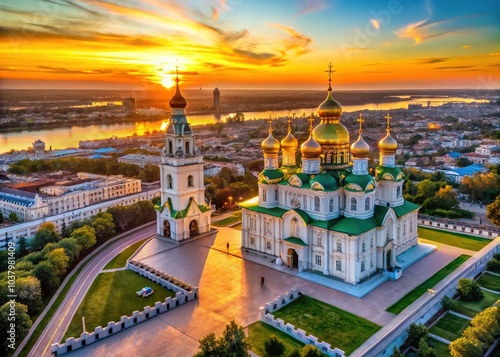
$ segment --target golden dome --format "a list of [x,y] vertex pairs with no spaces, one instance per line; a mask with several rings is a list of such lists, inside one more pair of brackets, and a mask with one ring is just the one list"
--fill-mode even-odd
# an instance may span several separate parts
[[275,138],[273,137],[272,132],[273,131],[272,126],[272,121],[273,120],[269,119],[269,134],[267,138],[261,143],[261,149],[263,150],[264,154],[278,154],[278,153],[280,149],[280,145],[279,141]]
[[328,92],[327,98],[319,105],[318,110],[318,115],[321,117],[335,117],[337,118],[341,116],[342,112],[342,108],[340,104],[334,99],[333,98],[331,92],[331,87],[329,87]]
[[379,141],[378,146],[380,150],[383,154],[395,154],[397,150],[398,146],[398,145],[395,139],[390,135],[390,131],[388,131],[387,135],[381,140]]
[[319,124],[314,128],[313,132],[313,136],[319,144],[349,144],[350,138],[349,133],[346,127],[340,123],[326,123],[324,122]]
[[364,120],[361,113],[358,119],[357,120],[359,123],[359,135],[357,141],[352,144],[350,149],[352,154],[356,157],[359,158],[365,158],[368,156],[370,149],[369,145],[365,142],[362,136],[362,124]]
[[186,99],[182,96],[182,95],[179,88],[179,79],[178,77],[175,79],[176,83],[176,91],[173,97],[170,99],[169,104],[171,108],[184,109],[187,105]]
[[388,114],[385,118],[387,121],[387,134],[383,139],[379,141],[378,146],[380,150],[383,154],[395,154],[397,150],[398,146],[397,142],[396,141],[391,135],[390,126],[390,122],[391,116]]
[[286,137],[281,141],[281,148],[284,150],[288,150],[286,149],[292,150],[296,150],[298,146],[298,140],[292,135],[291,130],[291,118],[289,118],[288,121],[288,133]]
[[310,135],[308,139],[301,146],[301,153],[304,158],[319,158],[321,154],[322,149],[320,144],[315,140],[312,134],[312,125],[313,119],[312,117],[309,119],[310,123]]

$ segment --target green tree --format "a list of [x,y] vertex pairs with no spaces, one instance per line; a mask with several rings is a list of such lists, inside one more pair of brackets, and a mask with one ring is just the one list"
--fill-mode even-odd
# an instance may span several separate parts
[[448,210],[456,208],[459,208],[459,202],[457,193],[453,190],[452,186],[448,185],[443,188],[442,186],[436,194],[435,193],[434,199],[437,203],[437,207]]
[[301,357],[301,354],[299,349],[295,348],[290,352],[291,353],[287,356],[290,357]]
[[321,351],[316,347],[308,344],[304,346],[301,352],[301,357],[323,357],[323,355]]
[[74,230],[71,234],[69,238],[73,238],[77,240],[78,244],[82,247],[82,250],[86,250],[96,244],[97,240],[96,241],[96,236],[94,228],[90,226],[84,226],[82,227]]
[[69,259],[65,252],[65,248],[56,248],[46,255],[46,262],[51,264],[56,274],[59,278],[63,277],[66,273],[68,269],[69,265]]
[[8,220],[12,222],[19,222],[19,220],[20,220],[18,215],[16,214],[18,213],[12,212],[8,215]]
[[114,235],[115,224],[113,223],[111,214],[107,213],[110,217],[110,219],[108,219],[101,217],[94,218],[92,225],[95,231],[96,238],[98,243],[103,243]]
[[28,254],[27,246],[27,242],[25,237],[21,237],[18,241],[18,247],[19,245],[18,252],[18,258],[22,257]]
[[427,338],[429,334],[428,330],[426,326],[422,324],[419,324],[411,323],[407,331],[408,331],[408,339],[410,344],[416,347],[417,344],[419,343],[420,339],[427,339]]
[[28,307],[29,314],[32,315],[38,312],[41,307],[43,303],[42,298],[41,286],[40,281],[35,277],[31,276],[27,276],[22,278],[16,279],[16,290],[18,302],[22,303]]
[[460,167],[465,167],[473,164],[473,162],[471,160],[464,156],[462,156],[458,158],[457,162],[457,166]]
[[397,346],[394,346],[393,352],[390,357],[404,357],[404,355]]
[[437,357],[437,354],[434,349],[430,347],[424,338],[421,338],[418,345],[418,356],[421,357]]
[[200,340],[200,351],[194,357],[224,357],[228,356],[237,357],[245,357],[249,356],[250,344],[247,340],[242,326],[237,325],[233,320],[226,326],[224,331],[220,337],[216,339],[215,334],[211,333]]
[[484,295],[478,283],[474,280],[470,278],[463,278],[459,280],[457,290],[457,292],[463,301],[478,301],[482,299]]
[[264,342],[264,357],[280,357],[284,356],[285,351],[285,347],[282,341],[273,334]]
[[32,273],[40,282],[43,296],[47,296],[56,288],[60,285],[60,280],[53,267],[50,263],[46,261],[42,261],[33,269]]
[[486,213],[487,218],[491,220],[494,225],[500,226],[500,195],[498,195],[495,200],[495,201],[490,204],[486,207]]
[[457,304],[457,302],[451,298],[447,296],[445,296],[441,301],[441,305],[444,309],[449,310],[453,310],[456,308]]
[[76,261],[79,257],[80,251],[81,251],[81,247],[78,243],[78,241],[74,238],[65,238],[58,242],[57,247],[59,248],[63,248],[65,252],[65,253],[69,259],[69,263],[71,264]]
[[476,340],[470,340],[464,337],[460,337],[450,343],[449,347],[451,356],[454,357],[483,357],[483,347],[480,341]]
[[215,333],[212,332],[207,335],[200,340],[199,345],[200,351],[193,356],[194,357],[222,357],[220,349],[218,345],[217,340]]
[[[15,350],[27,334],[32,325],[32,322],[28,314],[28,307],[18,302],[13,303],[9,302],[4,304],[0,307],[0,338],[4,352]],[[11,313],[11,307],[14,311],[14,314]],[[14,327],[12,327],[11,323],[14,323]]]
[[55,242],[59,241],[60,237],[59,233],[58,233],[54,224],[49,222],[43,222],[40,226],[34,236],[30,241],[30,245],[33,250],[39,250],[43,249],[46,244],[51,242]]

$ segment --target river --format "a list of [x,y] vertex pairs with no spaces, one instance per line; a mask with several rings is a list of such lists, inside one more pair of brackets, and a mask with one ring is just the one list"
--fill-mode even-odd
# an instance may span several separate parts
[[[126,137],[134,134],[141,135],[148,131],[160,130],[167,120],[158,120],[156,121],[140,121],[106,125],[107,124],[97,125],[64,127],[35,130],[25,130],[17,132],[0,133],[0,153],[7,152],[11,150],[21,150],[29,148],[35,140],[39,139],[45,142],[47,148],[58,149],[73,147],[78,147],[79,141],[101,139],[113,137]],[[382,103],[371,103],[360,105],[349,105],[343,106],[343,111],[350,112],[366,109],[371,110],[386,110],[402,108],[407,108],[409,104],[422,104],[426,106],[429,100],[432,107],[448,102],[459,102],[463,103],[478,102],[489,102],[485,100],[478,100],[470,98],[448,97],[422,97],[416,98],[402,97],[403,101]],[[246,119],[290,116],[293,112],[298,117],[318,111],[316,107],[299,109],[277,111],[249,112],[244,113]],[[188,120],[193,125],[210,124],[221,120],[215,114],[193,115],[188,114]],[[221,115],[222,120],[233,113]]]

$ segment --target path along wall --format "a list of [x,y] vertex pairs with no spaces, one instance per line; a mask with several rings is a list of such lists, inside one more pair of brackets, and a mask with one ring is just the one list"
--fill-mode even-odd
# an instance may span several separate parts
[[[53,355],[60,355],[86,346],[102,339],[113,335],[123,330],[136,325],[162,313],[169,311],[198,297],[198,288],[174,278],[160,271],[151,269],[139,262],[128,262],[128,268],[153,281],[160,285],[176,292],[175,297],[167,297],[164,302],[156,302],[153,307],[147,306],[141,311],[134,311],[131,316],[122,316],[119,322],[110,321],[106,327],[99,326],[95,328],[93,332],[84,332],[79,338],[70,337],[62,344],[57,343],[51,345],[51,351]],[[175,285],[173,281],[181,283],[182,287]]]

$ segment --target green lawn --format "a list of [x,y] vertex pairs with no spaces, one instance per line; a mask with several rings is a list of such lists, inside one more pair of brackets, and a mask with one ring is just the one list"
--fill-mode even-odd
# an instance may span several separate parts
[[104,268],[105,269],[111,269],[125,267],[127,259],[129,259],[132,254],[149,238],[147,238],[138,242],[137,242],[125,249],[112,259]]
[[[79,337],[82,332],[82,316],[85,317],[87,331],[93,331],[95,327],[100,326],[105,327],[111,321],[118,322],[122,316],[126,315],[130,316],[134,310],[142,311],[145,306],[149,306],[153,307],[155,302],[159,301],[163,302],[167,296],[175,296],[174,292],[166,289],[146,278],[130,270],[123,270],[114,272],[102,273],[97,276],[75,314],[63,340],[69,337]],[[137,296],[135,292],[146,286],[152,287],[155,291],[152,295],[146,298]]]
[[490,307],[500,299],[500,295],[487,291],[483,291],[485,297],[480,301],[475,302],[457,301],[457,306],[454,310],[457,312],[470,317],[474,317],[477,313],[482,311],[487,308]]
[[448,313],[433,326],[431,328],[429,332],[436,335],[446,339],[451,342],[461,336],[462,331],[471,323],[467,320],[457,316]]
[[441,243],[457,247],[474,251],[478,251],[480,250],[492,241],[492,240],[459,233],[450,232],[433,229],[425,227],[418,227],[418,237],[421,238]]
[[262,356],[264,355],[264,342],[273,334],[277,336],[283,343],[285,347],[285,356],[287,356],[295,349],[301,350],[304,345],[303,343],[290,336],[283,332],[261,321],[258,321],[248,326],[248,339],[252,346],[251,350],[257,354],[257,355]]
[[451,356],[449,348],[449,346],[443,343],[432,338],[429,338],[427,342],[428,342],[429,346],[433,348],[435,351],[437,356],[442,357],[446,357]]
[[481,286],[488,289],[500,292],[500,276],[499,276],[486,272],[486,273],[482,275],[478,280],[477,278],[477,283]]
[[241,211],[237,211],[233,213],[232,216],[226,218],[212,223],[213,226],[221,227],[225,227],[234,223],[241,221],[242,213]]
[[347,356],[351,353],[372,335],[381,328],[378,325],[352,314],[307,296],[302,296],[272,314],[277,318],[280,318],[298,328],[304,330],[307,334],[311,334],[317,337],[320,342],[324,341],[331,344],[332,348],[337,347],[345,351]]
[[394,304],[389,307],[386,311],[396,314],[398,314],[415,301],[421,296],[451,273],[471,256],[465,255],[461,255],[436,273],[427,280],[415,288]]

